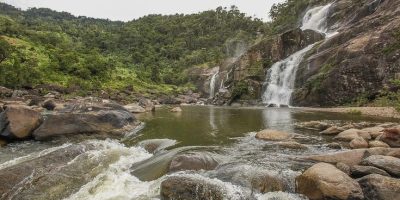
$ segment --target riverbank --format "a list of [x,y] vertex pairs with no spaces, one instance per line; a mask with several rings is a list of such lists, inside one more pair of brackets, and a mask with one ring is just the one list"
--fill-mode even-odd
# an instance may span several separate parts
[[327,112],[340,113],[345,113],[359,115],[364,115],[382,117],[393,118],[400,119],[400,114],[395,108],[391,107],[346,107],[326,108],[317,108],[307,107],[303,107],[301,108],[295,108],[300,110],[309,111]]

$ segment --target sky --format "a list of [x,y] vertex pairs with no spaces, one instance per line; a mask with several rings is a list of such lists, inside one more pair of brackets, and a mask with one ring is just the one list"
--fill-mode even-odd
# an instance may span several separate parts
[[65,11],[73,14],[77,16],[83,16],[115,20],[127,21],[141,17],[150,14],[171,14],[182,13],[186,14],[195,13],[216,8],[220,6],[227,7],[229,8],[232,5],[236,5],[243,12],[250,16],[256,17],[267,21],[270,8],[274,3],[282,2],[285,0],[0,0],[0,2],[4,2],[23,9],[34,7],[44,7],[59,11]]

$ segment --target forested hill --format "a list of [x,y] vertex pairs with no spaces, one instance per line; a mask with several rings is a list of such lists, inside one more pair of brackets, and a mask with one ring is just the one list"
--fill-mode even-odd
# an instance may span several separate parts
[[230,53],[226,50],[227,42],[237,41],[250,43],[258,37],[268,31],[268,26],[261,21],[246,16],[235,7],[228,9],[221,8],[190,15],[172,15],[168,16],[152,15],[128,22],[113,21],[83,17],[77,17],[65,12],[57,12],[49,9],[35,8],[24,11],[0,2],[0,85],[12,88],[29,87],[41,84],[54,84],[68,88],[77,88],[82,91],[119,90],[129,88],[138,92],[168,92],[190,86],[187,81],[183,71],[194,65],[211,65],[219,62]]

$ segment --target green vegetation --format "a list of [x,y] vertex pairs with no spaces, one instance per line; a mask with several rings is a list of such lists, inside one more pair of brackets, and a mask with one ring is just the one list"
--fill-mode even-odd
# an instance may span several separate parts
[[221,8],[190,15],[172,15],[168,16],[152,15],[128,22],[122,22],[73,16],[68,13],[36,8],[22,11],[6,4],[0,2],[0,85],[12,88],[16,88],[41,84],[53,84],[69,88],[78,88],[82,91],[115,90],[123,90],[130,87],[137,92],[157,92],[166,93],[180,90],[191,86],[184,71],[192,66],[206,64],[215,65],[230,54],[225,47],[230,43],[244,40],[248,44],[256,39],[258,34],[265,34],[267,25],[260,20],[245,16],[235,7],[228,9]]
[[[299,17],[309,4],[309,0],[287,0],[286,2],[274,5],[270,13],[273,21],[268,23],[246,16],[233,6],[229,9],[220,7],[214,10],[188,15],[179,14],[166,16],[158,15],[150,15],[128,22],[113,21],[83,17],[77,17],[65,12],[56,12],[49,9],[33,8],[26,11],[22,11],[4,3],[0,3],[0,85],[12,88],[31,87],[40,84],[50,84],[75,89],[84,94],[85,92],[116,91],[124,90],[128,88],[138,93],[171,93],[193,88],[185,71],[194,66],[216,66],[227,57],[233,56],[238,53],[232,47],[247,46],[261,40],[261,36],[269,38],[283,30],[297,26]],[[265,60],[260,63],[256,63],[258,69],[259,65],[268,66],[273,63],[269,60]],[[255,70],[252,74],[257,75],[261,71]]]
[[232,91],[232,98],[231,96],[232,101],[240,98],[244,95],[248,93],[248,83],[245,81],[243,80],[239,82],[235,84],[235,85]]
[[376,98],[372,104],[375,106],[389,107],[393,107],[397,109],[396,110],[400,112],[400,79],[394,79],[390,81],[391,87],[391,89],[384,89],[384,91],[380,94],[378,98]]
[[353,115],[360,115],[363,113],[359,110],[355,109],[351,109],[346,113]]
[[384,49],[383,47],[382,53],[385,54],[389,54],[399,49],[400,49],[400,30],[396,32],[391,35],[393,36],[395,40],[396,41],[392,43],[387,45]]
[[400,79],[394,79],[389,82],[389,87],[385,88],[384,87],[380,93],[375,96],[371,97],[367,93],[361,95],[356,99],[352,102],[346,105],[347,106],[365,106],[386,107],[393,107],[398,111],[400,112]]

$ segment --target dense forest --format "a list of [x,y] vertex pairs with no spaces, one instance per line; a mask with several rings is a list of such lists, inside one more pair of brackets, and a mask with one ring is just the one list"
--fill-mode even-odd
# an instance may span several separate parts
[[53,84],[69,88],[78,88],[80,92],[106,90],[119,90],[129,88],[138,92],[170,92],[192,87],[185,74],[185,69],[198,65],[206,67],[215,65],[231,55],[227,43],[244,42],[251,45],[255,40],[281,31],[295,24],[297,17],[291,14],[291,10],[300,10],[298,6],[306,6],[308,1],[295,1],[291,0],[284,3],[275,5],[270,12],[273,22],[264,23],[260,20],[249,17],[239,11],[237,7],[233,6],[229,9],[220,7],[214,10],[188,15],[179,14],[167,16],[157,15],[151,15],[127,22],[114,21],[84,17],[77,17],[65,12],[58,12],[43,8],[34,8],[24,11],[0,2],[0,85],[12,88],[31,87],[40,84]]

